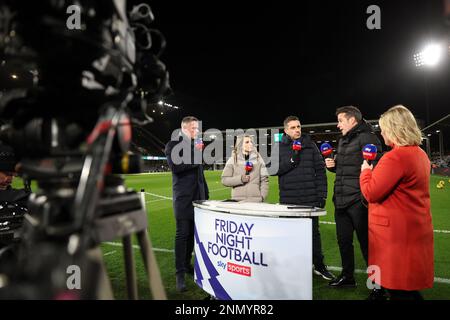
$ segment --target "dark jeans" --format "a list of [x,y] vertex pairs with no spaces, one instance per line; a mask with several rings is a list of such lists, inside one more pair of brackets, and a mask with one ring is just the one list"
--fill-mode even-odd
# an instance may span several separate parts
[[324,267],[324,257],[322,253],[321,239],[320,235],[319,226],[319,217],[312,217],[312,224],[313,246],[313,263],[316,269],[319,269]]
[[359,201],[348,207],[341,209],[335,209],[335,217],[337,237],[342,263],[342,275],[352,278],[354,275],[355,266],[354,259],[353,234],[355,230],[359,241],[362,254],[367,264],[368,262],[368,209]]
[[177,274],[183,274],[187,272],[191,262],[192,255],[194,247],[194,220],[182,219],[177,219],[176,222],[175,250],[175,265]]
[[388,292],[390,297],[390,300],[423,300],[423,298],[419,291],[413,291],[395,290],[387,289]]

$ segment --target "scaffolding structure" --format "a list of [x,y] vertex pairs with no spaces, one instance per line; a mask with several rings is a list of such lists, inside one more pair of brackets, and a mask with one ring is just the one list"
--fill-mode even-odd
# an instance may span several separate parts
[[[440,159],[443,160],[446,154],[445,150],[446,150],[447,145],[445,145],[449,142],[444,140],[445,134],[449,135],[448,134],[450,131],[450,114],[447,115],[435,122],[422,129],[424,137],[427,154],[432,158],[434,153],[433,150],[438,150]],[[437,141],[438,148],[435,147]]]

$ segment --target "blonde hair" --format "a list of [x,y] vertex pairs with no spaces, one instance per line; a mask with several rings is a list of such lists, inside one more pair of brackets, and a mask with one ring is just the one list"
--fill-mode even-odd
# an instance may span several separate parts
[[259,158],[260,156],[255,146],[255,142],[253,136],[248,134],[243,134],[245,135],[238,136],[236,140],[235,144],[233,148],[233,152],[232,152],[234,159],[234,163],[237,163],[238,154],[241,154],[242,152],[243,145],[245,138],[250,138],[251,141],[253,146],[253,150],[256,154],[257,159],[259,162]]
[[413,115],[409,109],[401,105],[396,106],[392,107],[387,111],[381,115],[379,122],[382,131],[391,142],[398,146],[417,146],[422,144],[422,134]]

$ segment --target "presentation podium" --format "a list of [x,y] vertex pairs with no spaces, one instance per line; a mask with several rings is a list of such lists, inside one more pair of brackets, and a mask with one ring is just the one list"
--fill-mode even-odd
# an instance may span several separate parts
[[193,203],[195,212],[195,282],[206,292],[217,299],[224,300],[312,300],[312,224],[311,217],[327,215],[324,209],[304,206],[220,201],[196,201]]

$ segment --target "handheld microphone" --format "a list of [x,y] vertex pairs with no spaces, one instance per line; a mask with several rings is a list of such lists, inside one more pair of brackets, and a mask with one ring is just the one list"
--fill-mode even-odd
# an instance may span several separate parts
[[321,154],[322,154],[324,158],[333,158],[333,150],[330,144],[328,143],[322,143],[320,147]]
[[295,140],[292,145],[292,150],[297,153],[300,151],[301,151],[302,147],[302,145],[300,141]]
[[377,153],[377,147],[373,144],[368,144],[364,146],[362,150],[363,158],[368,161],[369,165],[370,165],[372,161],[376,159]]
[[250,173],[253,169],[253,163],[249,161],[248,160],[245,164],[245,171],[246,171],[245,175],[249,175]]
[[196,140],[195,138],[194,144],[196,149],[201,150],[199,151],[203,150],[204,146],[204,143],[202,139],[201,138],[197,138]]

